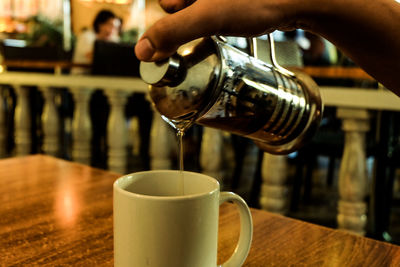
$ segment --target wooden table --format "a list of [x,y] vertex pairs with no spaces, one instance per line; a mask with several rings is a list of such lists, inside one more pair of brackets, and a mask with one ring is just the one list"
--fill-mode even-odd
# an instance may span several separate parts
[[[96,169],[83,165],[57,159],[47,156],[36,155],[24,157],[0,160],[0,266],[113,266],[112,185],[118,174]],[[349,234],[338,230],[334,230],[295,220],[258,210],[252,210],[254,225],[254,237],[251,251],[244,266],[400,266],[400,247]],[[233,205],[226,204],[221,207],[220,220],[219,261],[224,261],[232,252],[238,236],[238,216]]]
[[306,73],[314,78],[320,78],[341,79],[365,80],[375,81],[375,79],[365,72],[365,71],[358,67],[350,67],[330,66],[305,66],[301,68],[297,68],[295,67],[291,69],[298,69]]

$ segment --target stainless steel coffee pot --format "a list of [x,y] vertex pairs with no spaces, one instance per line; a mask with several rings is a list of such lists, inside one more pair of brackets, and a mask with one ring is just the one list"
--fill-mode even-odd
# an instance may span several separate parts
[[256,45],[252,45],[252,56],[245,53],[229,45],[223,37],[204,38],[186,44],[179,48],[176,54],[161,62],[140,62],[140,73],[143,80],[150,85],[150,96],[155,107],[165,120],[178,130],[182,130],[194,123],[223,130],[253,139],[264,150],[273,154],[286,154],[296,150],[305,142],[312,137],[319,125],[322,116],[323,106],[317,85],[310,77],[299,72],[294,73],[285,69],[278,65],[275,58],[274,44],[271,34],[269,39],[271,60],[272,64],[266,63],[256,58],[257,54]]

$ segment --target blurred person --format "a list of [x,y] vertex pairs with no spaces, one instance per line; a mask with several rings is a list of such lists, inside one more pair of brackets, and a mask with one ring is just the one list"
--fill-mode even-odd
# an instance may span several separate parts
[[[101,10],[96,16],[93,22],[93,30],[85,28],[82,32],[78,37],[73,57],[73,63],[84,64],[92,64],[94,44],[96,40],[108,41],[113,42],[119,42],[119,38],[121,27],[121,19],[115,15],[112,11],[106,10]],[[73,74],[78,74],[87,73],[90,71],[80,68],[73,68],[72,71]]]
[[304,36],[308,40],[310,45],[307,49],[303,49],[303,57],[304,65],[309,66],[326,66],[330,65],[330,59],[328,53],[327,48],[323,39],[319,36],[309,32],[304,32]]
[[330,43],[320,36],[303,30],[295,29],[297,30],[283,32],[284,41],[296,43],[301,50],[302,60],[304,66],[326,66],[334,64],[336,56],[329,45]]

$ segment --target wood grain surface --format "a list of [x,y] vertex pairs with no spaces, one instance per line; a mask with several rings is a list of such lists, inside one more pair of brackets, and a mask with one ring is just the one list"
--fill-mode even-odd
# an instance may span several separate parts
[[375,79],[368,74],[362,69],[358,67],[350,67],[328,66],[306,66],[301,68],[292,67],[288,69],[297,69],[302,71],[314,78],[319,78],[340,79],[364,80],[375,81]]
[[[113,266],[112,185],[118,174],[96,169],[79,164],[39,155],[1,160],[0,161],[0,266]],[[253,244],[245,266],[400,266],[400,247],[299,221],[258,210],[252,210],[254,226]],[[238,215],[234,206],[230,204],[225,204],[221,207],[218,254],[220,263],[225,261],[233,251],[238,238],[239,226]]]
[[112,184],[118,175],[78,164],[60,160],[45,156],[30,156],[26,157],[0,160],[0,265],[11,266],[76,266],[94,266],[105,265],[112,266],[113,262],[112,207]]

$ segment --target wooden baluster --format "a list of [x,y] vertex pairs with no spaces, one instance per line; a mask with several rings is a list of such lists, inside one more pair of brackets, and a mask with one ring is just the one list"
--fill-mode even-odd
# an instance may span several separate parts
[[132,155],[137,156],[141,155],[140,154],[140,142],[141,138],[140,135],[139,122],[139,118],[136,116],[135,116],[131,118],[129,122],[129,138],[128,142],[132,147]]
[[14,86],[17,97],[17,101],[16,106],[14,119],[15,123],[15,135],[16,155],[19,156],[27,155],[30,153],[32,140],[31,139],[31,127],[30,108],[29,101],[28,97],[29,89],[23,86],[17,85]]
[[285,214],[287,210],[288,198],[288,189],[286,183],[288,175],[287,160],[286,156],[278,155],[272,155],[268,153],[264,153],[262,165],[262,178],[263,180],[261,189],[260,204],[263,209],[276,213],[281,214]]
[[252,193],[253,183],[255,182],[255,178],[257,174],[258,166],[259,153],[259,149],[253,142],[249,142],[246,146],[245,148],[243,162],[239,183],[240,185],[241,181],[240,180],[242,180],[246,183],[242,186],[247,186],[247,191],[250,195]]
[[72,157],[74,161],[89,165],[90,163],[92,130],[92,126],[89,114],[89,103],[90,97],[93,91],[92,89],[84,88],[70,88],[75,104],[72,126],[72,136],[73,140],[72,151]]
[[45,101],[42,116],[42,121],[44,136],[43,147],[43,151],[47,154],[54,156],[58,156],[60,150],[60,146],[59,133],[60,132],[59,115],[57,110],[55,101],[56,89],[49,87],[41,87],[40,89],[44,96]]
[[342,128],[345,132],[345,139],[344,150],[339,173],[339,191],[340,199],[338,205],[338,213],[337,217],[338,227],[360,235],[365,235],[365,229],[367,221],[367,206],[365,201],[365,197],[367,193],[367,182],[366,153],[365,134],[369,129],[369,114],[367,110],[348,109],[340,108],[337,112],[337,116],[342,119]]
[[6,155],[6,140],[7,136],[6,119],[6,108],[4,96],[3,92],[4,90],[2,85],[0,85],[0,158],[4,158]]
[[173,148],[177,151],[177,143],[170,126],[162,119],[159,113],[154,113],[151,131],[150,147],[151,169],[155,170],[160,169],[171,169],[172,165],[171,158],[171,152]]
[[124,109],[127,99],[128,93],[124,91],[116,90],[104,91],[107,96],[111,107],[110,114],[107,125],[108,158],[108,169],[118,173],[125,173],[127,166],[127,143],[128,130],[127,123],[125,118]]
[[221,165],[222,161],[222,157],[223,133],[219,130],[216,129],[205,127],[203,129],[203,134],[201,146],[200,159],[200,164],[202,168],[202,172],[206,174],[219,180],[221,184],[223,183],[222,178]]

